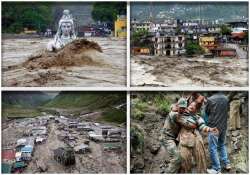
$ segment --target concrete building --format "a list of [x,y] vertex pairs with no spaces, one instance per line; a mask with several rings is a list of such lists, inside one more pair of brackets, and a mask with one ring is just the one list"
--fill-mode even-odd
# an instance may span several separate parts
[[185,53],[185,39],[184,35],[180,35],[174,36],[166,35],[168,36],[157,36],[152,38],[152,39],[154,43],[154,54],[160,56],[177,56]]
[[206,51],[204,52],[208,52],[212,49],[216,48],[217,44],[216,46],[216,38],[213,36],[203,36],[199,37],[199,45]]
[[115,32],[115,37],[125,38],[127,33],[126,26],[126,16],[124,15],[120,15],[122,16],[118,16],[116,21],[115,22],[115,29],[114,34]]
[[140,22],[135,20],[131,21],[131,27],[133,31],[148,31],[155,25],[149,21]]

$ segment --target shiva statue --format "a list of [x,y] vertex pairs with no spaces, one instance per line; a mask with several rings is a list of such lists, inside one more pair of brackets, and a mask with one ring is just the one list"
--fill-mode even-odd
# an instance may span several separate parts
[[76,34],[74,25],[74,21],[72,15],[71,15],[69,10],[64,10],[63,13],[63,15],[59,21],[58,29],[56,34],[53,40],[48,43],[47,46],[47,50],[50,51],[54,51],[62,49],[65,45],[71,42],[76,39]]

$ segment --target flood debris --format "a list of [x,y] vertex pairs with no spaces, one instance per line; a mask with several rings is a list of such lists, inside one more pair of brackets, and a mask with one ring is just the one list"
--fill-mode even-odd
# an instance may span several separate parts
[[[125,169],[120,161],[126,154],[125,148],[126,146],[126,130],[120,127],[107,124],[99,123],[92,121],[86,121],[79,118],[66,117],[61,115],[54,116],[44,113],[42,114],[44,115],[32,118],[15,119],[5,122],[3,132],[5,136],[3,138],[4,142],[3,143],[2,157],[3,163],[6,163],[5,172],[9,171],[8,167],[10,167],[10,172],[29,173],[34,172],[47,173],[54,172],[79,173],[94,172],[92,173],[105,172],[116,172],[117,168],[120,170]],[[112,164],[113,168],[108,170],[102,166],[104,163],[106,167]],[[113,164],[115,160],[116,165]],[[79,167],[83,167],[80,170]]]
[[[126,73],[125,75],[126,59],[126,40],[122,39],[92,37],[87,40],[92,43],[98,43],[102,51],[103,52],[97,51],[98,47],[92,45],[86,48],[83,53],[76,53],[75,51],[69,55],[65,48],[56,52],[50,52],[43,50],[50,39],[44,38],[14,39],[5,39],[2,46],[3,48],[2,58],[3,62],[2,66],[3,72],[3,82],[4,86],[40,86],[38,87],[45,86],[82,86],[121,86],[125,85]],[[70,57],[63,59],[60,58],[60,53]],[[31,42],[36,42],[36,44],[31,44]],[[37,58],[31,59],[37,56]],[[57,56],[60,59],[56,59]]]
[[77,146],[74,147],[75,154],[76,153],[83,154],[89,152],[91,152],[89,145],[82,143],[84,144],[81,144]]
[[49,52],[45,50],[42,51],[38,54],[29,57],[27,61],[26,61],[21,65],[24,67],[31,70],[40,68],[43,69],[47,69],[53,67],[66,67],[73,66],[92,65],[96,65],[101,64],[92,58],[92,57],[91,53],[98,52],[102,52],[102,50],[100,46],[95,42],[89,41],[85,39],[78,39],[68,44],[63,48],[60,50],[56,52]]
[[181,57],[183,58],[171,58],[160,56],[148,56],[138,55],[132,57],[131,62],[131,67],[132,71],[131,76],[131,86],[169,86],[204,87],[227,86],[225,87],[235,86],[240,87],[248,85],[248,60],[244,59],[213,58],[213,59],[206,58],[206,59],[198,56],[193,58]]
[[54,150],[54,159],[58,161],[60,163],[66,166],[75,164],[75,159],[74,150],[73,152],[72,148],[69,147],[65,148],[61,147]]

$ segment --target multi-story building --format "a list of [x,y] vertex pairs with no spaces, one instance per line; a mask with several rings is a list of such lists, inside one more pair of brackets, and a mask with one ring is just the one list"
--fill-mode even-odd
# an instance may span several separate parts
[[177,56],[185,53],[185,39],[184,35],[166,35],[164,36],[156,36],[152,38],[152,39],[154,43],[154,54],[160,56]]
[[127,33],[126,22],[126,16],[124,15],[120,15],[122,16],[118,16],[117,20],[115,22],[115,32],[114,30],[115,34],[115,37],[125,38]]
[[210,50],[215,48],[217,47],[216,38],[213,36],[202,36],[200,37],[199,38],[199,45],[206,51],[204,52],[209,52]]
[[131,21],[131,27],[133,31],[144,31],[142,30],[146,31],[149,31],[153,24],[149,21],[140,22],[135,20]]

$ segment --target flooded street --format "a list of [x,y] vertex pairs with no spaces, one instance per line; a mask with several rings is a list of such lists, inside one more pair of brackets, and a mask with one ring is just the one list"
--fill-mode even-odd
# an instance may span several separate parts
[[103,52],[90,55],[96,62],[96,60],[102,63],[101,65],[85,65],[62,67],[52,67],[48,69],[40,69],[29,70],[19,65],[24,63],[30,56],[38,53],[42,50],[45,49],[47,44],[51,39],[29,38],[31,39],[2,39],[2,70],[3,86],[24,86],[28,87],[35,86],[77,86],[94,87],[92,86],[105,87],[109,86],[116,87],[125,86],[126,80],[126,41],[125,39],[93,37],[94,38],[86,38],[90,41],[98,42]]
[[222,58],[215,58],[211,59],[198,57],[194,58],[170,58],[166,57],[146,56],[133,56],[131,59],[131,86],[164,86],[191,87],[212,87],[217,86],[232,87],[230,86],[241,87],[248,86],[248,59]]

